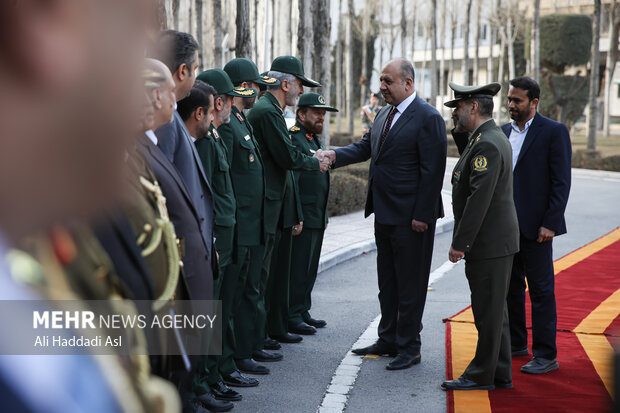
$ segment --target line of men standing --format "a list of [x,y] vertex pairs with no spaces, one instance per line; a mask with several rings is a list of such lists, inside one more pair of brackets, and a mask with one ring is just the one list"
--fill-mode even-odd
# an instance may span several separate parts
[[[268,374],[270,369],[259,363],[279,361],[284,355],[267,350],[279,350],[282,343],[296,343],[302,340],[301,334],[310,335],[326,325],[325,321],[312,318],[309,312],[311,304],[310,295],[316,276],[324,229],[327,225],[327,202],[330,160],[324,157],[319,138],[327,110],[334,111],[318,93],[303,94],[303,86],[316,87],[321,85],[304,75],[302,63],[292,55],[276,58],[267,74],[259,75],[255,63],[245,58],[232,59],[224,68],[207,70],[194,77],[198,61],[198,44],[190,35],[170,30],[160,34],[153,56],[162,61],[150,61],[151,68],[162,77],[173,79],[176,107],[171,121],[157,124],[157,130],[147,132],[143,143],[159,153],[157,157],[180,175],[185,200],[194,209],[191,219],[176,216],[176,211],[170,211],[172,222],[181,228],[189,222],[199,237],[189,238],[177,233],[182,242],[184,277],[191,298],[221,300],[222,354],[191,357],[191,371],[177,371],[172,376],[179,389],[185,411],[229,411],[243,396],[230,387],[250,387],[259,385],[258,380],[243,374]],[[153,164],[152,168],[166,199],[183,197],[165,186],[166,175]],[[298,105],[297,123],[289,132],[283,116],[285,107]],[[157,111],[170,112],[171,103],[155,105]],[[168,82],[161,82],[155,89],[162,90]],[[206,343],[205,350],[213,350],[213,343]],[[260,89],[264,90],[263,96],[256,100]],[[174,199],[168,204],[173,208]]]

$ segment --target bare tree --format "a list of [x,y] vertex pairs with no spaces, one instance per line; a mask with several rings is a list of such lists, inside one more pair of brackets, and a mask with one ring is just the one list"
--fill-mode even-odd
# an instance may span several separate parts
[[609,10],[609,44],[606,62],[604,92],[604,116],[603,131],[607,137],[610,133],[610,120],[611,90],[612,81],[614,77],[615,68],[618,57],[618,37],[620,34],[620,4],[617,0],[613,0]]
[[240,57],[251,58],[252,42],[250,28],[250,20],[249,0],[236,0],[237,7],[236,20],[236,30],[235,53],[236,57]]
[[298,37],[297,52],[304,65],[304,71],[311,74],[313,66],[314,40],[312,16],[312,0],[299,0],[299,14],[300,16],[298,28]]
[[458,23],[458,13],[456,9],[456,5],[458,0],[448,0],[451,2],[450,11],[450,50],[449,73],[449,77],[453,82],[455,78],[454,74],[455,66],[454,52],[455,46],[456,31]]
[[361,32],[362,34],[362,62],[360,84],[361,88],[360,99],[360,106],[363,106],[368,93],[369,76],[366,63],[367,59],[368,42],[370,27],[370,12],[371,14],[370,6],[371,8],[370,1],[367,0],[361,16],[362,22]]
[[533,15],[532,30],[531,56],[532,78],[537,82],[539,82],[540,74],[540,0],[533,0],[534,16]]
[[197,36],[196,39],[198,43],[201,47],[199,50],[199,69],[201,72],[204,68],[203,49],[204,51],[203,40],[203,0],[195,0],[196,18],[196,32]]
[[354,7],[353,0],[348,0],[346,28],[346,48],[345,46],[346,66],[345,74],[346,82],[346,95],[347,129],[348,133],[352,134],[354,130],[353,120],[353,89],[354,85],[353,78],[353,29]]
[[486,82],[491,83],[494,79],[494,61],[493,52],[494,48],[497,38],[497,30],[495,26],[491,24],[495,10],[499,9],[501,0],[497,0],[497,6],[494,5],[496,4],[495,0],[490,0],[491,8],[489,16],[489,49],[487,63],[487,77]]
[[471,18],[471,11],[473,0],[467,0],[467,4],[465,22],[464,41],[463,45],[464,55],[463,59],[462,66],[463,81],[465,85],[471,84],[471,79],[469,75],[470,66],[469,49],[470,22]]
[[479,50],[480,40],[481,18],[482,6],[483,0],[477,0],[476,9],[475,27],[474,34],[474,49],[473,72],[473,76],[472,83],[477,85],[479,74]]
[[[331,84],[330,52],[331,50],[329,41],[331,33],[331,24],[329,0],[315,0],[314,11],[314,17],[313,19],[315,28],[314,33],[315,57],[313,74],[322,85],[319,91],[325,98],[327,105],[331,100],[330,96]],[[325,145],[329,145],[330,141],[329,120],[329,111],[325,119],[322,137]]]
[[214,62],[215,67],[221,67],[223,57],[222,42],[223,38],[222,23],[222,8],[221,1],[214,0],[213,3],[213,8],[214,48],[214,52],[213,56]]
[[589,102],[587,149],[591,150],[596,150],[596,140],[597,124],[599,81],[599,66],[600,54],[599,50],[600,32],[601,8],[601,0],[594,0],[594,11],[592,31],[592,41],[591,64],[590,79]]
[[[444,78],[445,68],[446,42],[445,43],[446,30],[446,26],[448,19],[444,16],[446,16],[446,5],[447,0],[441,0],[441,8],[440,12],[441,20],[440,43],[440,47],[442,51],[440,60],[439,77],[439,90],[438,95],[442,96],[445,95],[445,91],[446,87]],[[437,103],[443,116],[444,112],[443,97],[441,101]]]
[[417,12],[418,0],[413,0],[413,16],[412,20],[411,39],[411,61],[414,62],[415,56],[415,47],[417,31]]
[[401,29],[401,57],[406,59],[406,47],[407,25],[407,17],[405,3],[406,5],[406,0],[401,0],[401,19],[400,23]]
[[436,51],[437,45],[437,26],[436,22],[437,12],[437,0],[431,0],[431,13],[430,20],[431,42],[431,74],[430,78],[431,84],[430,98],[430,102],[433,106],[437,106],[437,55]]
[[338,132],[341,132],[342,112],[343,105],[342,92],[343,87],[342,76],[342,43],[341,38],[344,31],[342,21],[342,0],[338,0],[338,32],[336,50],[336,104],[339,111],[336,115],[337,120],[336,124]]

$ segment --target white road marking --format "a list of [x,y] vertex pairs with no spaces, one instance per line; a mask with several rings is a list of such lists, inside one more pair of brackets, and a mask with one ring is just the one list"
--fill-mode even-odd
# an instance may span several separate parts
[[[325,394],[321,404],[317,410],[317,413],[341,413],[345,411],[350,392],[360,371],[363,358],[352,353],[352,348],[365,347],[371,345],[378,339],[377,330],[381,316],[379,314],[369,325],[359,338],[353,345],[341,362],[335,372]],[[446,261],[429,275],[429,286],[440,279],[458,263],[453,263]]]

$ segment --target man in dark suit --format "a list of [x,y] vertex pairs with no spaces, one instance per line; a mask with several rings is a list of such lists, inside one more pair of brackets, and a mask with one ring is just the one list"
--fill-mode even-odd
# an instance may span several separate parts
[[444,104],[454,109],[453,116],[456,128],[470,133],[467,143],[452,173],[452,196],[455,221],[453,237],[449,253],[449,260],[455,263],[464,258],[466,262],[465,271],[471,292],[472,310],[478,337],[475,356],[461,377],[442,383],[443,390],[492,390],[496,388],[512,388],[512,376],[507,306],[505,298],[507,294],[513,257],[518,250],[518,227],[512,194],[511,148],[493,120],[493,97],[501,88],[500,84],[494,83],[483,86],[459,86],[451,82],[450,86],[455,92],[455,99]]
[[381,91],[388,105],[377,114],[374,124],[360,142],[326,153],[338,167],[371,159],[366,207],[366,217],[375,212],[375,234],[378,252],[377,262],[381,319],[378,330],[379,340],[371,346],[353,350],[357,354],[388,354],[396,357],[386,368],[390,370],[403,369],[420,362],[422,320],[432,256],[436,220],[443,216],[441,190],[445,168],[447,143],[445,125],[441,115],[416,94],[414,87],[414,69],[411,63],[403,58],[387,63],[381,74]]
[[532,335],[533,343],[532,347],[533,359],[521,368],[523,373],[542,374],[557,369],[556,325],[557,319],[554,289],[554,275],[552,245],[553,237],[567,232],[564,214],[569,195],[571,182],[571,143],[568,129],[564,125],[536,113],[540,92],[539,84],[526,76],[512,79],[508,97],[508,108],[513,122],[501,126],[509,140],[513,151],[514,198],[520,229],[520,252],[515,256],[508,298],[508,305],[513,356],[529,356],[525,313],[525,279],[527,278],[531,302]]
[[[189,300],[212,300],[214,296],[213,283],[213,260],[208,241],[212,240],[212,234],[205,235],[199,210],[185,181],[175,166],[158,146],[162,139],[150,130],[138,139],[137,149],[155,175],[165,197],[169,213],[180,242],[180,250],[184,253],[182,257],[184,279],[190,293]],[[193,371],[188,374],[184,374],[174,380],[178,385],[185,411],[196,412],[205,412],[203,406],[212,411],[227,411],[235,407],[231,402],[215,400],[209,387],[205,386],[205,393],[197,396],[191,392],[196,369],[199,365],[203,367],[198,356],[191,357]],[[159,88],[154,91],[153,98],[155,109],[155,126],[163,125],[172,120],[176,98],[174,92],[175,86],[168,68],[161,62],[149,59],[150,69],[163,73],[166,79]],[[212,213],[208,218],[213,220]],[[214,205],[210,205],[211,211]]]

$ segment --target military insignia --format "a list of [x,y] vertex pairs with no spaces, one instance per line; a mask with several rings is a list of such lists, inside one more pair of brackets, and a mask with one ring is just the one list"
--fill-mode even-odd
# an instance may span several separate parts
[[213,136],[214,136],[216,140],[220,138],[218,133],[216,129],[213,129]]
[[319,96],[318,99],[319,103],[325,105],[326,103],[326,102],[323,96]]
[[269,77],[265,75],[264,75],[262,76],[261,77],[262,81],[268,84],[272,84],[277,82],[277,79]]
[[244,137],[245,141],[249,141],[251,139],[249,135],[245,135]]
[[244,121],[242,115],[241,117],[240,113],[236,112],[235,114],[239,121],[242,122]]
[[300,128],[296,125],[295,125],[290,129],[291,130],[289,131],[294,133],[300,131]]
[[313,138],[311,134],[308,133],[305,135],[308,140],[311,141],[313,140]]
[[453,175],[453,179],[458,182],[460,179],[461,175],[461,171],[455,171]]
[[487,159],[485,156],[479,155],[473,161],[473,169],[478,172],[487,170]]
[[251,153],[249,154],[249,158],[248,158],[250,163],[256,162],[255,161],[255,157],[253,153]]
[[249,88],[238,88],[234,89],[235,94],[236,93],[243,96],[251,96],[255,94],[257,92],[253,89]]

